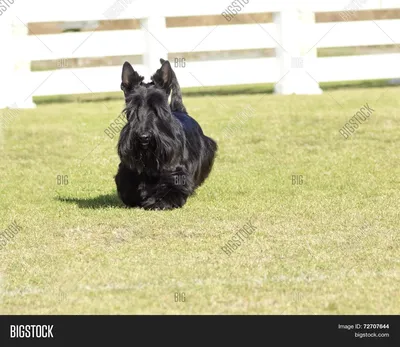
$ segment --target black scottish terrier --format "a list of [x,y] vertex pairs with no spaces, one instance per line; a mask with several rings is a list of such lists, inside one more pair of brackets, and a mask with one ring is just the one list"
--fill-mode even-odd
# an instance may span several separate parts
[[[119,197],[128,207],[141,207],[147,209],[157,209],[164,210],[182,207],[188,198],[204,181],[208,176],[212,168],[217,149],[217,145],[214,140],[204,135],[200,125],[188,115],[182,101],[181,89],[169,62],[160,59],[162,66],[151,78],[151,83],[143,83],[144,78],[138,74],[127,61],[123,66],[121,87],[125,96],[127,124],[122,128],[117,148],[120,162],[115,180]],[[172,103],[168,104],[170,94]]]

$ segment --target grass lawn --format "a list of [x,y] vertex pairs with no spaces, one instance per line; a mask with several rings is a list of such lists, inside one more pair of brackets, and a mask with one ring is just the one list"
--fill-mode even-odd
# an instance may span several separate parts
[[[400,87],[384,88],[329,90],[320,96],[278,96],[254,92],[250,94],[187,96],[184,100],[189,111],[201,124],[206,134],[218,140],[219,150],[212,175],[182,209],[164,212],[123,208],[117,197],[113,178],[117,169],[116,139],[107,138],[103,130],[120,114],[123,99],[78,103],[40,104],[36,110],[20,111],[3,132],[0,156],[0,232],[5,231],[14,220],[22,229],[0,251],[0,304],[2,314],[208,314],[212,313],[229,314],[398,314],[400,310],[399,286],[400,282],[399,224],[400,178],[399,131]],[[346,140],[340,135],[339,130],[366,103],[376,111]],[[256,230],[230,257],[220,249],[240,229],[250,222]],[[225,129],[248,104],[254,111],[229,134]],[[185,302],[175,302],[175,293],[180,293],[179,298]],[[293,175],[302,175],[301,179],[293,181]],[[67,180],[57,180],[58,176],[67,176]]]

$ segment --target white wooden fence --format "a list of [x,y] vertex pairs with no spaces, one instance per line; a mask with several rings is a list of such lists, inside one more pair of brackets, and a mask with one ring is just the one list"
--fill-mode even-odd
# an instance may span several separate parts
[[[391,78],[400,77],[400,54],[381,54],[317,58],[315,49],[323,47],[343,47],[377,45],[394,45],[400,43],[400,20],[352,21],[352,11],[359,10],[400,8],[400,0],[300,0],[237,0],[234,5],[243,13],[273,13],[274,23],[263,23],[173,28],[166,28],[166,17],[221,15],[234,0],[203,0],[199,2],[183,0],[3,0],[9,3],[7,9],[0,14],[0,107],[34,107],[32,96],[74,94],[119,91],[121,66],[86,68],[66,68],[64,62],[71,58],[135,55],[143,55],[143,64],[134,67],[147,78],[160,66],[159,59],[171,56],[180,57],[182,53],[275,48],[277,57],[196,61],[186,61],[186,67],[175,69],[182,87],[232,85],[236,84],[275,83],[275,92],[282,94],[312,94],[321,93],[318,82]],[[141,30],[124,30],[65,33],[53,35],[28,35],[28,23],[43,22],[109,20],[114,19],[140,19]],[[315,23],[315,12],[338,11],[344,21],[336,23]],[[38,60],[55,60],[59,65],[52,71],[30,72],[30,62]]]

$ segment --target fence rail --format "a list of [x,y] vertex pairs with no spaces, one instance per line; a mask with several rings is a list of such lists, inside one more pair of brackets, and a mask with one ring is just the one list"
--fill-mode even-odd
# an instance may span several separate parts
[[[67,2],[44,0],[31,1],[25,0],[10,0],[9,6],[0,16],[0,30],[4,49],[0,55],[0,107],[34,107],[32,96],[72,94],[119,91],[121,67],[117,66],[89,68],[69,68],[62,62],[72,58],[90,58],[138,55],[143,57],[143,63],[134,67],[143,75],[149,77],[159,66],[159,58],[180,57],[185,53],[202,52],[236,51],[268,48],[275,49],[276,57],[208,60],[204,61],[186,61],[186,67],[175,69],[182,87],[262,83],[276,83],[275,92],[283,94],[314,94],[321,93],[318,82],[389,78],[400,77],[399,53],[317,58],[317,48],[362,46],[397,45],[400,41],[400,19],[351,21],[353,13],[359,10],[400,8],[400,0],[377,0],[332,1],[293,0],[268,2],[263,0],[236,0],[241,13],[273,13],[273,23],[236,24],[207,26],[169,28],[166,24],[167,17],[229,14],[230,0],[204,0],[198,6],[189,1],[175,0],[164,1],[154,0],[71,0]],[[140,21],[141,29],[67,33],[44,35],[28,34],[27,25],[35,22],[113,20],[118,19],[136,19]],[[338,11],[344,21],[332,23],[315,23],[316,11]],[[58,62],[52,71],[31,72],[30,67],[31,61],[50,60]]]

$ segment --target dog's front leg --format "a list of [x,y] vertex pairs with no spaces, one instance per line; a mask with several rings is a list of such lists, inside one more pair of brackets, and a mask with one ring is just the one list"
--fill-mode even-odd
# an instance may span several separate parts
[[185,204],[187,199],[192,193],[194,189],[194,185],[191,176],[186,173],[182,168],[178,168],[170,172],[163,172],[159,179],[158,183],[152,187],[152,191],[148,194],[150,198],[145,201],[143,207],[147,209],[160,210],[168,210],[181,207]]
[[115,177],[115,182],[117,187],[117,191],[120,198],[125,205],[131,207],[135,207],[140,206],[140,202],[141,198],[139,188],[140,183],[139,175],[129,169],[121,163],[119,165],[118,171]]

